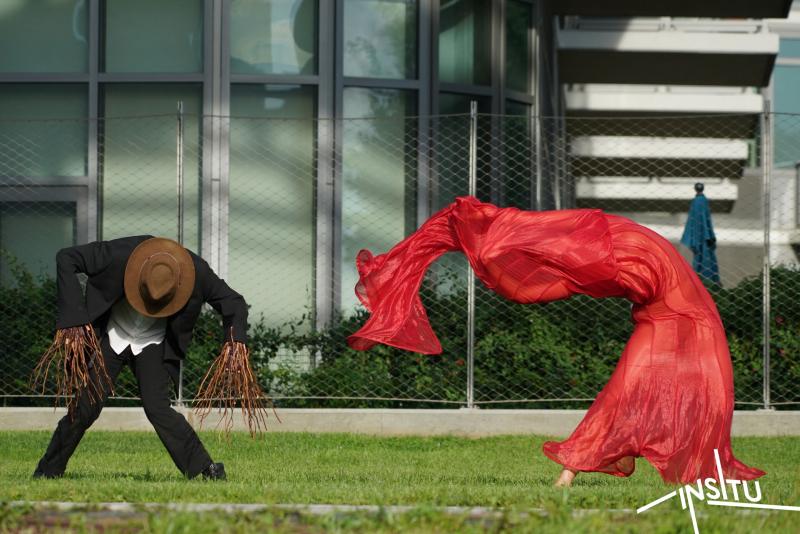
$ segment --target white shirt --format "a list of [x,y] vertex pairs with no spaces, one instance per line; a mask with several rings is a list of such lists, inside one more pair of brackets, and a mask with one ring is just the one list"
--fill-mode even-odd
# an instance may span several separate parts
[[145,316],[137,312],[124,297],[112,307],[107,329],[111,348],[119,356],[129,345],[134,356],[140,354],[144,348],[150,345],[160,343],[164,340],[166,333],[166,318],[154,318]]

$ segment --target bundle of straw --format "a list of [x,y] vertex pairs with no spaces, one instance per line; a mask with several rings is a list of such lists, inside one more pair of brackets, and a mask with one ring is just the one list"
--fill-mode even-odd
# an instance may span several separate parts
[[31,387],[45,394],[48,377],[52,371],[56,384],[56,407],[60,398],[65,398],[68,414],[73,417],[80,397],[85,391],[90,403],[102,403],[106,394],[113,392],[113,385],[105,367],[100,345],[92,324],[57,329],[53,342],[40,359],[32,374]]
[[218,425],[222,425],[227,435],[233,427],[233,417],[238,402],[241,406],[242,414],[252,437],[259,433],[267,430],[268,409],[272,409],[278,422],[281,422],[269,398],[262,391],[250,366],[248,349],[244,343],[233,341],[233,329],[231,328],[229,341],[224,343],[220,352],[202,379],[196,400],[195,411],[199,418],[201,426],[214,407],[215,400],[221,402],[219,409],[223,414]]

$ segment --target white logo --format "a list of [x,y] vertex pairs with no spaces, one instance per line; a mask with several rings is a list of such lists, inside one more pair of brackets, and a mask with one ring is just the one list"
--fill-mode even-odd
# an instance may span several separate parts
[[[725,479],[723,474],[718,450],[714,449],[715,460],[719,479],[710,478],[698,479],[695,484],[688,484],[657,499],[648,504],[637,509],[637,514],[642,513],[674,497],[679,495],[682,510],[688,508],[691,517],[694,533],[699,534],[693,501],[693,497],[710,505],[744,508],[779,510],[790,511],[800,511],[800,507],[768,504],[760,504],[762,496],[760,485],[758,481],[753,481],[752,493],[747,481],[731,479]],[[745,500],[740,501],[740,495]]]

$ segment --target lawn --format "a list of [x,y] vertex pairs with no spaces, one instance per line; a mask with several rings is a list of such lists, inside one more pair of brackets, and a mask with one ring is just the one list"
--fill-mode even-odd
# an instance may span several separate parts
[[[245,532],[388,531],[478,531],[483,529],[548,532],[671,532],[690,531],[690,516],[673,500],[640,515],[608,510],[637,508],[676,488],[664,485],[646,461],[639,461],[633,477],[622,479],[596,474],[580,475],[572,489],[561,490],[550,487],[560,468],[540,453],[544,437],[507,436],[481,439],[445,438],[393,438],[338,434],[271,433],[256,441],[243,434],[233,434],[228,441],[210,432],[202,436],[215,461],[224,461],[229,479],[224,482],[187,481],[177,472],[154,433],[89,432],[70,463],[66,476],[59,480],[33,480],[30,476],[50,436],[44,432],[0,432],[0,502],[18,500],[95,502],[276,503],[305,503],[410,505],[417,507],[413,512],[398,514],[340,513],[318,518],[285,511],[244,514],[149,512],[102,525],[103,531],[194,532],[238,531]],[[741,438],[733,441],[737,457],[769,472],[761,481],[764,503],[800,506],[800,438]],[[700,532],[797,532],[800,512],[738,512],[698,503]],[[437,506],[483,506],[503,509],[502,514],[484,522],[438,511]],[[10,530],[42,520],[43,515],[5,507],[0,510],[0,527]],[[94,521],[74,512],[65,519],[78,530],[90,528]],[[586,508],[602,512],[583,513]]]

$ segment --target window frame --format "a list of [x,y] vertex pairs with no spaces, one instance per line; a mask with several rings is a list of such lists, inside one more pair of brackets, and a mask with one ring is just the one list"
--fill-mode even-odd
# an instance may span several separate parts
[[[490,21],[490,84],[482,85],[441,83],[438,76],[438,37],[441,0],[417,0],[416,42],[416,71],[414,79],[396,79],[344,76],[344,0],[319,0],[316,5],[316,75],[272,74],[258,75],[232,74],[230,62],[231,2],[227,0],[203,0],[202,71],[197,73],[108,73],[100,71],[103,51],[103,18],[104,0],[86,0],[88,8],[88,73],[0,73],[0,83],[82,83],[87,85],[88,113],[87,176],[74,179],[75,185],[86,189],[85,231],[79,239],[89,242],[103,237],[99,222],[99,124],[102,84],[127,83],[202,83],[201,245],[198,251],[221,277],[227,276],[230,226],[228,212],[230,189],[228,118],[230,114],[231,84],[299,85],[316,87],[316,207],[314,289],[317,327],[328,323],[337,309],[342,289],[337,281],[341,247],[341,162],[339,143],[342,135],[343,93],[346,87],[415,90],[418,116],[416,225],[430,217],[436,177],[431,165],[435,148],[429,134],[436,126],[440,93],[455,93],[489,98],[492,115],[504,114],[507,100],[529,105],[533,119],[541,108],[544,88],[554,74],[545,79],[540,77],[540,62],[556,56],[539,41],[553,23],[542,0],[519,0],[530,5],[532,10],[529,38],[530,94],[509,90],[505,87],[505,12],[507,0],[492,1]],[[492,152],[492,162],[499,162],[502,154]],[[57,188],[51,192],[61,191],[69,201],[71,193]],[[0,190],[9,186],[0,182]]]

